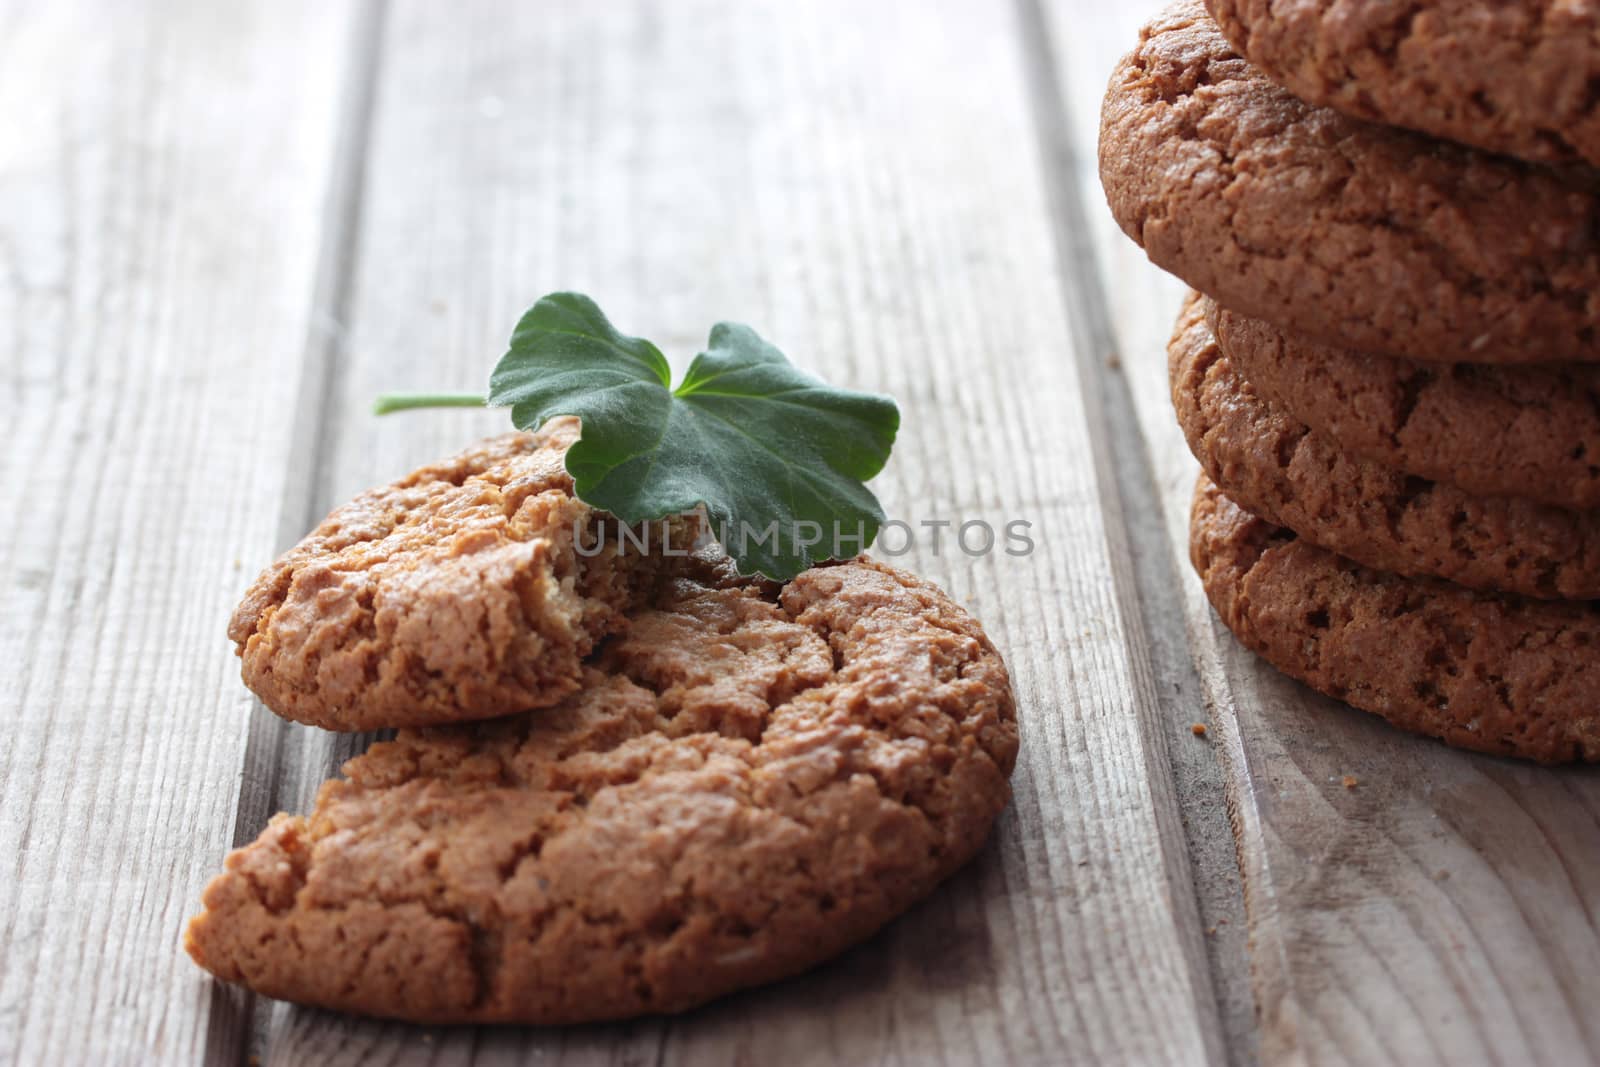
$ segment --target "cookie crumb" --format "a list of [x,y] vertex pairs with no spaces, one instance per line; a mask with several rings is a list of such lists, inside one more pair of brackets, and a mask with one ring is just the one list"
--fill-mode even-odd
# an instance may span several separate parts
[[1207,736],[1208,729],[1205,723],[1197,723],[1190,725],[1191,732],[1194,736],[1203,738]]
[[1359,784],[1359,780],[1356,776],[1347,774],[1342,777],[1342,784],[1347,790],[1356,788]]

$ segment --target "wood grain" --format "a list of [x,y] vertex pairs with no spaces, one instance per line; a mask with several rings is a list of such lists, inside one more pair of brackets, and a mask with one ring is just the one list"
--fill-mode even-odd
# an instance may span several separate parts
[[[1195,728],[1208,729],[1204,687],[1191,655],[1184,622],[1186,569],[1172,555],[1159,468],[1136,413],[1137,375],[1130,375],[1119,341],[1121,320],[1112,304],[1122,295],[1106,288],[1096,252],[1096,227],[1106,215],[1098,194],[1095,158],[1079,131],[1094,128],[1101,90],[1124,38],[1114,31],[1123,18],[1114,8],[1083,13],[1073,5],[1019,0],[1036,122],[1043,153],[1066,302],[1090,402],[1087,411],[1109,530],[1126,543],[1128,566],[1117,573],[1128,619],[1144,637],[1156,678],[1159,721],[1168,741],[1169,774],[1183,815],[1184,831],[1228,1059],[1234,1063],[1253,1063],[1258,1055],[1256,1007],[1250,982],[1242,884],[1231,825],[1227,776],[1207,734],[1196,736]],[[1063,66],[1057,36],[1071,33],[1080,62]],[[1167,311],[1142,316],[1161,330]],[[1086,37],[1097,46],[1087,52],[1080,46]]]
[[[1600,993],[1600,774],[1593,770],[1547,770],[1463,753],[1391,730],[1378,720],[1311,693],[1246,653],[1215,620],[1192,577],[1183,583],[1192,648],[1213,712],[1213,731],[1226,762],[1247,896],[1262,1055],[1269,1063],[1580,1063],[1600,1059],[1600,1023],[1592,1009]],[[1141,1],[1082,19],[1056,6],[1054,42],[1062,58],[1064,100],[1073,117],[1083,195],[1132,399],[1167,505],[1164,513],[1175,560],[1186,561],[1187,509],[1195,469],[1167,403],[1164,346],[1183,286],[1152,268],[1110,220],[1092,176],[1098,97],[1115,56],[1133,46],[1138,25],[1162,5]]]
[[[1600,774],[1545,770],[1451,752],[1308,693],[1247,655],[1214,621],[1186,567],[1186,506],[1194,470],[1167,404],[1162,350],[1182,285],[1152,269],[1103,210],[1092,143],[1105,76],[1155,2],[1092,8],[1070,2],[674,3],[207,5],[21,6],[0,14],[0,414],[8,434],[0,485],[12,507],[0,546],[0,713],[0,1062],[282,1063],[1133,1062],[1586,1062],[1600,1055]],[[230,840],[248,840],[275,807],[304,809],[316,784],[367,741],[285,725],[247,699],[221,630],[252,571],[346,495],[502,426],[502,415],[453,412],[373,420],[365,408],[385,388],[476,388],[522,307],[557,286],[591,291],[624,327],[659,340],[681,367],[716,318],[747,320],[829,378],[898,395],[907,427],[880,492],[901,518],[1034,522],[1033,557],[973,559],[925,537],[901,562],[942,582],[984,619],[1013,666],[1026,726],[1016,800],[980,860],[884,934],[811,974],[670,1020],[550,1031],[402,1028],[262,1002],[210,982],[178,953],[179,929]],[[1209,703],[1208,741],[1185,734]]]
[[[1210,1062],[1222,1057],[1221,1039],[1148,655],[1124,616],[1126,551],[1107,527],[1050,229],[1016,26],[1008,9],[975,0],[806,4],[441,5],[394,3],[383,26],[364,188],[319,494],[323,506],[500,425],[502,416],[442,412],[377,422],[362,412],[381,389],[478,386],[518,313],[541,292],[569,286],[593,293],[624,329],[655,338],[681,367],[719,317],[747,321],[830,379],[897,395],[906,427],[881,492],[890,511],[910,519],[1032,520],[1039,550],[1031,557],[974,559],[924,540],[902,562],[942,582],[982,617],[1009,658],[1023,708],[1025,741],[1014,801],[986,854],[920,909],[832,966],[678,1019],[572,1031],[416,1031],[284,1007],[274,1009],[261,1051],[268,1063],[731,1062]],[[297,734],[283,763],[299,765],[292,807],[351,745]]]
[[0,497],[7,505],[0,548],[0,908],[0,1061],[19,1064],[174,1063],[240,1059],[239,1031],[226,1023],[243,999],[208,982],[179,951],[181,926],[230,838],[250,704],[221,631],[247,573],[270,551],[291,469],[294,406],[312,313],[311,292],[333,141],[332,106],[346,52],[346,11],[333,5],[277,0],[249,5],[40,3],[6,12],[0,36],[0,418]]

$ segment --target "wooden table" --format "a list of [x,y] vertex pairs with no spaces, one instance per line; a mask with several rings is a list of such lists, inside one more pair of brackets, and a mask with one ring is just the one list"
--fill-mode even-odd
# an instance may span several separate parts
[[[1572,1063],[1600,1056],[1600,777],[1454,753],[1311,695],[1244,654],[1208,612],[1185,561],[1185,512],[1193,471],[1166,402],[1163,347],[1180,292],[1113,229],[1095,181],[1093,143],[1101,88],[1153,2],[836,0],[507,2],[102,2],[0,4],[0,332],[5,536],[0,539],[0,1062],[25,1064],[984,1063]],[[368,741],[283,724],[251,699],[222,630],[248,578],[341,498],[503,425],[503,412],[369,418],[369,399],[388,388],[478,388],[522,308],[555,287],[590,291],[625,329],[656,339],[681,366],[719,317],[748,321],[831,381],[895,393],[905,415],[900,445],[878,488],[891,512],[909,517],[1033,521],[1036,553],[975,559],[923,542],[902,561],[968,602],[1008,656],[1021,702],[1024,747],[1012,803],[982,856],[926,903],[861,948],[809,975],[678,1018],[568,1030],[408,1029],[261,1001],[210,981],[179,952],[180,929],[224,855],[280,808],[304,810],[314,786]]]

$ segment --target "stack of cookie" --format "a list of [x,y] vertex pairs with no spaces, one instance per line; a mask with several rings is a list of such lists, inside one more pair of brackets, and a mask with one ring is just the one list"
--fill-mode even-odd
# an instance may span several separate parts
[[231,622],[247,683],[275,713],[334,731],[400,728],[323,786],[311,816],[277,815],[257,840],[228,856],[185,940],[200,966],[269,997],[410,1021],[572,1023],[686,1009],[731,990],[794,974],[861,940],[927,893],[977,851],[1006,800],[1018,745],[1010,685],[1002,660],[977,623],[933,585],[865,558],[812,568],[785,585],[740,576],[714,543],[689,548],[695,524],[675,521],[627,532],[576,498],[563,462],[578,425],[562,419],[539,433],[501,436],[349,501],[260,576]]
[[1183,0],[1150,25],[1113,76],[1102,118],[1101,175],[1114,215],[1153,260],[1197,288],[1184,305],[1168,352],[1173,402],[1203,473],[1192,512],[1191,553],[1213,605],[1239,638],[1285,672],[1356,706],[1461,747],[1546,761],[1600,760],[1600,328],[1600,9],[1590,5],[1451,3],[1412,5],[1241,0]]

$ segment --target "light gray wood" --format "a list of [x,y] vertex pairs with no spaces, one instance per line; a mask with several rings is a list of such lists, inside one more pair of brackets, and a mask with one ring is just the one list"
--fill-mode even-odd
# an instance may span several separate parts
[[[1034,557],[975,560],[923,546],[902,559],[970,604],[1008,655],[1021,701],[1025,744],[1013,802],[985,855],[920,908],[870,943],[810,975],[676,1019],[564,1031],[414,1030],[282,1007],[273,1009],[261,1051],[268,1063],[751,1062],[1218,1062],[1223,1049],[1149,655],[1125,616],[1127,546],[1107,528],[1052,236],[1013,12],[982,1],[838,3],[523,5],[395,3],[382,28],[370,147],[318,501],[322,507],[503,425],[503,415],[451,412],[372,420],[363,409],[383,389],[479,387],[518,313],[541,292],[570,286],[593,293],[623,329],[655,338],[681,367],[719,317],[747,321],[831,380],[895,393],[906,417],[895,459],[879,487],[890,511],[911,518],[1031,519],[1039,542]],[[296,765],[293,807],[352,744],[296,734],[281,762]]]
[[295,405],[307,338],[348,18],[342,6],[278,0],[269,3],[35,4],[7,11],[0,27],[0,369],[0,499],[7,504],[0,544],[0,1004],[0,1061],[19,1064],[188,1063],[242,1059],[241,995],[219,989],[181,954],[180,931],[231,837],[250,705],[222,632],[250,570],[270,553],[292,467]]
[[[1263,1057],[1271,1063],[1580,1063],[1600,1059],[1600,1026],[1592,1007],[1600,998],[1600,776],[1593,770],[1553,770],[1473,756],[1391,730],[1378,720],[1308,692],[1250,655],[1217,623],[1185,565],[1184,592],[1193,652],[1213,709],[1212,734],[1228,768],[1247,897]],[[1167,504],[1165,518],[1175,560],[1186,560],[1187,510],[1195,468],[1172,417],[1166,391],[1164,346],[1183,286],[1150,266],[1110,219],[1091,174],[1098,98],[1115,57],[1134,45],[1138,26],[1161,4],[1143,0],[1089,14],[1062,2],[1052,8],[1066,104],[1074,118],[1084,197],[1132,397]]]
[[[1037,130],[1043,151],[1066,303],[1090,403],[1085,407],[1096,449],[1108,529],[1127,543],[1128,565],[1116,573],[1130,623],[1144,636],[1155,674],[1160,726],[1168,740],[1169,773],[1183,816],[1183,826],[1228,1059],[1234,1063],[1253,1063],[1258,1055],[1256,1007],[1250,981],[1242,883],[1231,822],[1226,771],[1202,731],[1208,727],[1204,688],[1190,653],[1185,624],[1184,584],[1188,571],[1172,556],[1157,465],[1136,413],[1135,386],[1118,343],[1121,335],[1099,265],[1093,234],[1106,213],[1098,195],[1084,195],[1098,188],[1092,140],[1079,132],[1093,129],[1100,92],[1123,37],[1103,32],[1123,21],[1112,9],[1078,10],[1075,5],[1019,1]],[[1072,33],[1079,61],[1064,67],[1056,34]],[[1088,54],[1080,45],[1085,38],[1096,42]],[[1149,318],[1160,324],[1164,309]]]

